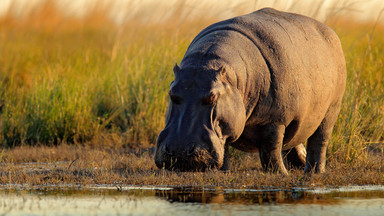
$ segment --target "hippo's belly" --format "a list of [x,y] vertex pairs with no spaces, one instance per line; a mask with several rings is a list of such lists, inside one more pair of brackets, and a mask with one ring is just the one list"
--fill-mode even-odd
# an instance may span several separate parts
[[[300,122],[298,121],[293,121],[287,126],[285,131],[282,150],[287,150],[293,148],[298,145],[304,143],[316,130],[321,123],[322,118],[318,118],[314,119],[311,119],[311,121]],[[239,150],[247,152],[258,152],[259,148],[260,148],[261,144],[268,141],[263,134],[266,130],[263,125],[256,125],[252,126],[246,126],[241,136],[235,142],[230,144],[233,147]]]
[[260,145],[263,141],[262,136],[263,126],[255,125],[257,126],[245,127],[243,132],[241,136],[234,142],[230,144],[233,147],[239,150],[246,152],[258,152]]

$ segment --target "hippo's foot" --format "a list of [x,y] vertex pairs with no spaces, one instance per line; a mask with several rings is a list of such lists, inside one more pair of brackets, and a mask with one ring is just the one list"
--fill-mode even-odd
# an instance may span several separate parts
[[305,167],[306,159],[306,150],[303,144],[299,144],[294,148],[287,150],[283,151],[282,153],[284,161],[285,164],[287,168],[294,168],[301,169]]

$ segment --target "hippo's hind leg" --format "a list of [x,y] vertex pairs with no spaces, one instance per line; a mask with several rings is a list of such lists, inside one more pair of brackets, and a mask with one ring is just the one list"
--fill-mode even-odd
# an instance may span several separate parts
[[304,168],[306,160],[306,150],[303,144],[300,144],[291,149],[283,151],[282,153],[284,161],[287,167],[300,168]]
[[325,171],[326,155],[326,151],[329,140],[340,109],[340,104],[330,108],[324,118],[320,125],[312,136],[308,138],[307,147],[307,152],[306,163],[304,171],[306,173],[313,171],[316,173],[322,173]]
[[288,173],[283,162],[282,155],[282,150],[283,140],[285,129],[285,125],[279,125],[272,124],[266,125],[263,129],[263,137],[261,145],[259,151],[260,159],[264,170],[267,171],[279,172],[285,175],[288,175]]

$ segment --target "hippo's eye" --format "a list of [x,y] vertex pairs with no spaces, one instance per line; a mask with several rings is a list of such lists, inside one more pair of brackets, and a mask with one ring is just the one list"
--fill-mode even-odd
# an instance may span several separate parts
[[179,96],[170,95],[170,98],[172,102],[173,103],[177,105],[181,104],[182,102],[182,98],[178,97]]
[[204,98],[203,99],[203,105],[213,105],[216,101],[217,99],[215,94],[210,94],[210,95]]

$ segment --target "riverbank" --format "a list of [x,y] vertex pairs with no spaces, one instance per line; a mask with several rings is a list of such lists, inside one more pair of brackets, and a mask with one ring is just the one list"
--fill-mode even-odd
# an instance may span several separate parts
[[103,184],[119,186],[133,185],[140,186],[169,186],[182,187],[186,186],[203,187],[245,188],[249,189],[306,187],[329,186],[370,185],[384,185],[384,152],[380,148],[369,150],[367,160],[357,162],[343,163],[330,156],[327,161],[327,171],[323,174],[315,174],[310,177],[303,177],[303,170],[289,170],[289,176],[271,173],[264,173],[257,154],[247,154],[233,150],[231,161],[231,170],[227,172],[212,170],[205,172],[175,172],[157,169],[153,160],[153,148],[101,148],[90,146],[62,145],[52,147],[42,146],[31,147],[23,146],[10,149],[4,149],[0,155],[0,185],[63,185],[72,186],[103,185]]

